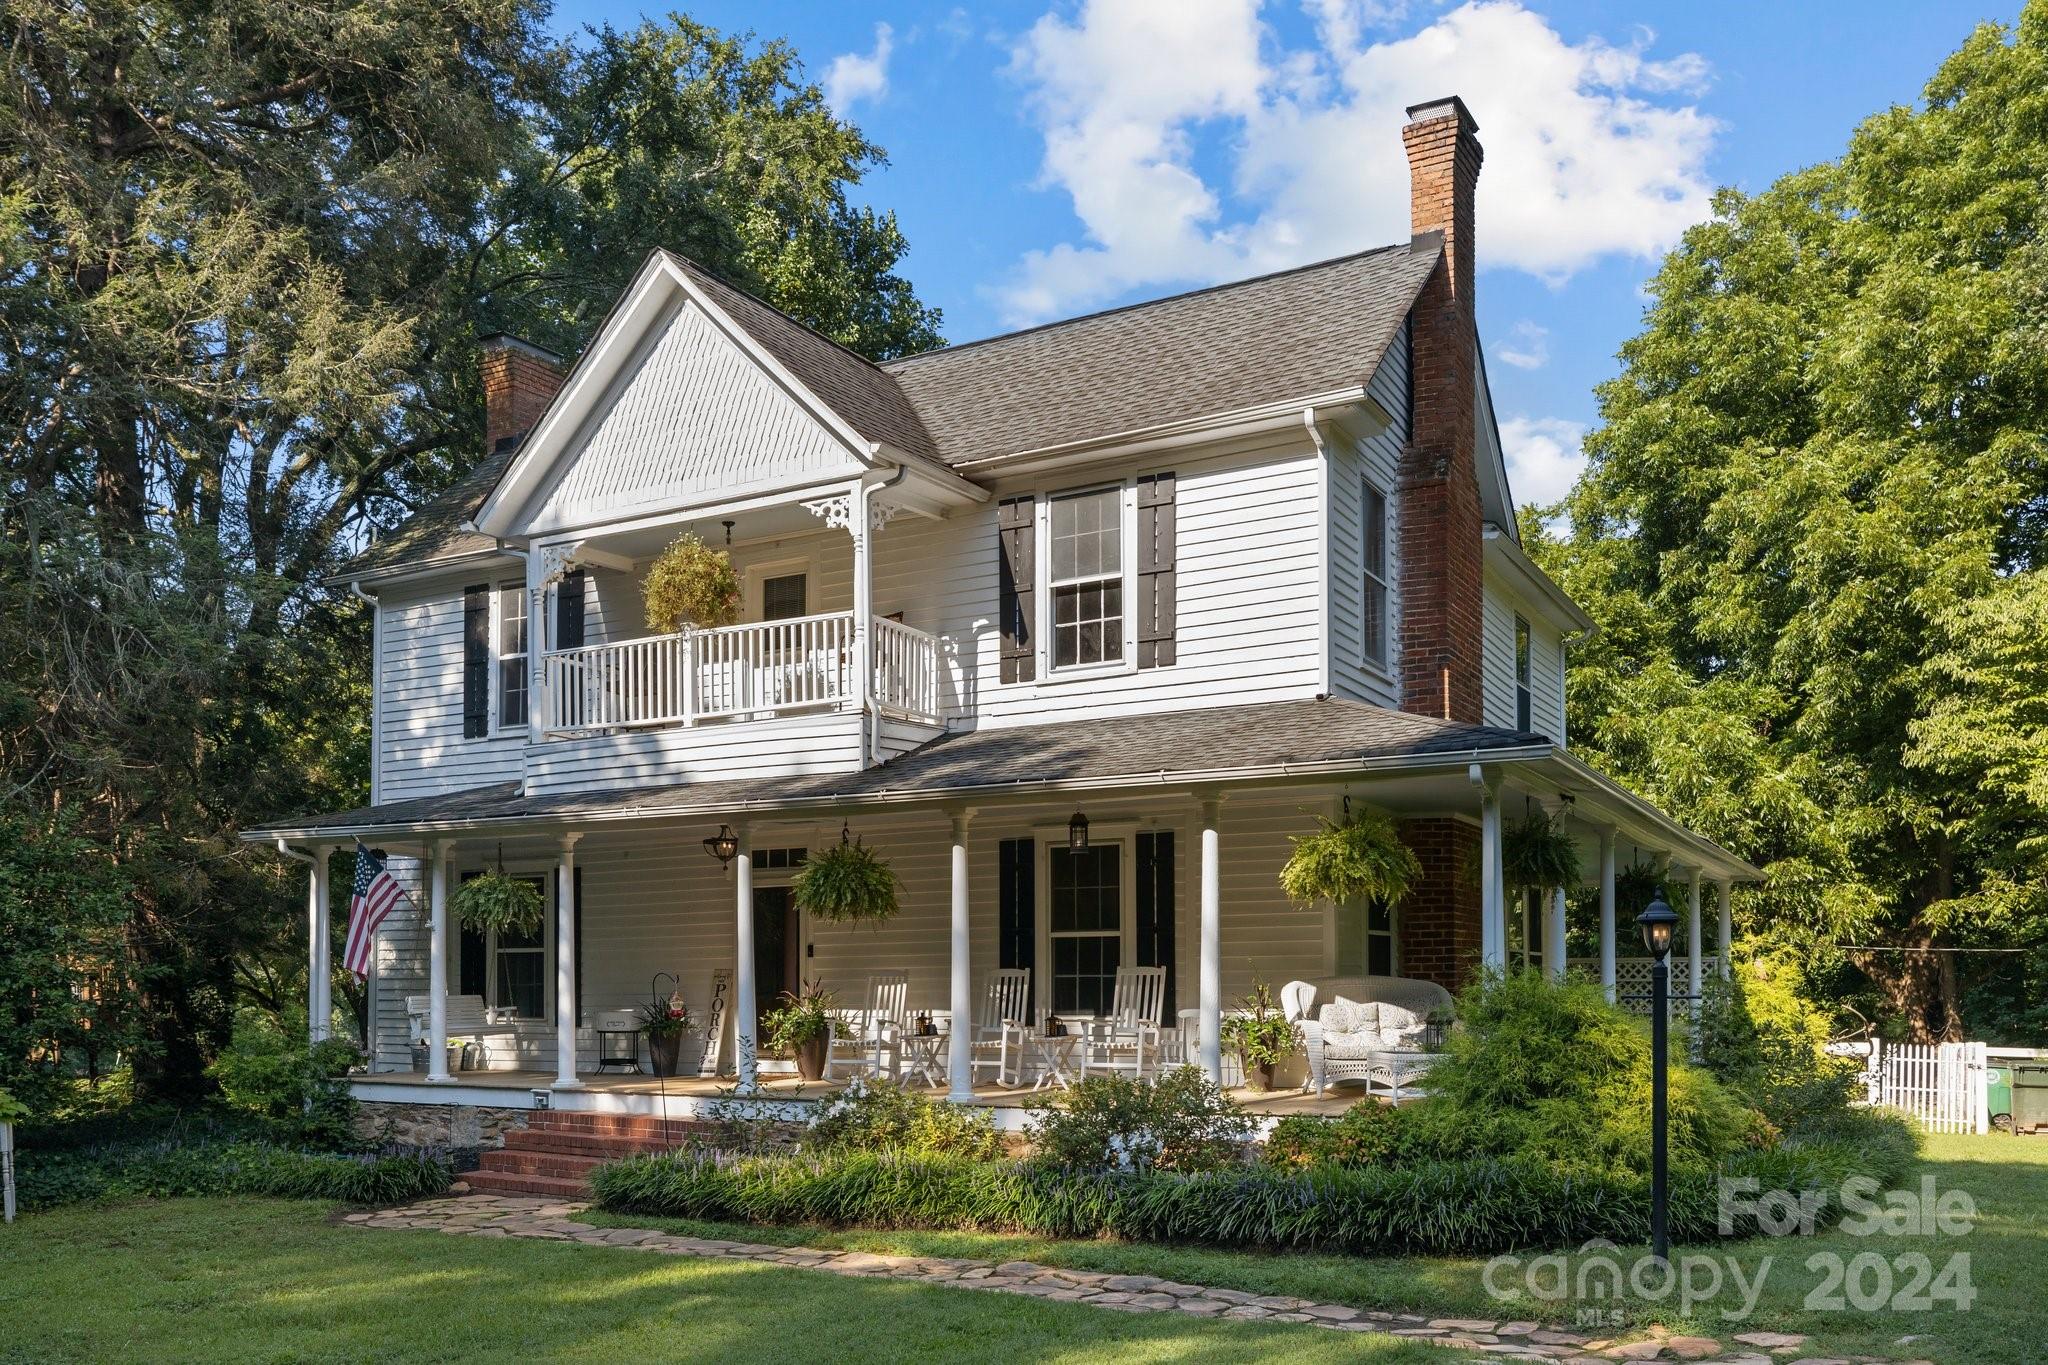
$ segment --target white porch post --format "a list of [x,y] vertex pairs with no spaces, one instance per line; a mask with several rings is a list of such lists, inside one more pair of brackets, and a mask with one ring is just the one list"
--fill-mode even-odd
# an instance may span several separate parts
[[758,1091],[753,906],[753,869],[750,830],[743,824],[737,827],[737,852],[734,860],[736,905],[736,938],[734,984],[734,1038],[737,1063],[738,1089],[742,1094]]
[[1503,878],[1501,814],[1497,790],[1489,781],[1481,785],[1481,967],[1486,970],[1504,971],[1506,967],[1506,915]]
[[309,949],[308,1034],[310,1043],[317,1043],[329,1037],[331,1024],[331,940],[329,903],[330,889],[329,861],[332,850],[328,845],[315,845],[310,850],[308,918]]
[[1727,879],[1720,879],[1714,883],[1716,891],[1718,915],[1718,965],[1720,978],[1725,981],[1732,978],[1730,955],[1732,947],[1732,906],[1731,902],[1732,882]]
[[863,482],[856,482],[851,495],[851,532],[853,539],[853,587],[854,599],[853,650],[855,696],[863,717],[861,763],[863,768],[873,761],[874,741],[868,728],[878,723],[871,703],[873,597],[872,592],[872,535],[869,487]]
[[581,835],[570,833],[561,837],[557,882],[556,967],[556,1029],[557,1075],[552,1087],[559,1089],[581,1088],[576,1073],[577,1014],[575,988],[575,957],[576,939],[574,849]]
[[1200,800],[1199,1041],[1200,1065],[1212,1082],[1221,1085],[1220,841],[1219,822],[1220,799],[1208,794]]
[[1692,1010],[1696,1015],[1700,1008],[1703,984],[1702,879],[1700,869],[1694,868],[1691,873],[1688,901],[1687,923],[1688,973],[1689,991],[1692,997]]
[[968,828],[972,813],[965,808],[951,811],[951,950],[950,983],[951,1037],[949,1045],[949,1100],[965,1103],[972,1100],[972,1015],[973,1007],[970,954],[969,875]]
[[1544,938],[1544,969],[1546,978],[1553,982],[1562,981],[1566,968],[1567,894],[1564,887],[1553,888],[1548,904]]
[[1617,995],[1616,833],[1612,828],[1600,830],[1599,856],[1600,954],[1600,979],[1608,1001],[1615,1002]]
[[447,1068],[448,905],[451,845],[444,841],[430,845],[430,917],[428,1067],[426,1079],[430,1082],[449,1082],[452,1078]]

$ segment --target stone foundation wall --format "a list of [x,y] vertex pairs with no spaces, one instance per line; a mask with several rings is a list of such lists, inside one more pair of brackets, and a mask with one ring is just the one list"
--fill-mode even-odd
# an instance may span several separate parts
[[359,1102],[355,1130],[365,1139],[411,1146],[462,1148],[502,1148],[505,1132],[526,1127],[528,1111],[515,1108],[453,1104],[423,1104],[365,1101]]

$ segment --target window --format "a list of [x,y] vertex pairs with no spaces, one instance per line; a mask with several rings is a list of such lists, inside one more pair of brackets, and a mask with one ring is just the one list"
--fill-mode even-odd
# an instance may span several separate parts
[[[548,939],[554,916],[550,907],[539,930],[531,934],[490,931],[481,932],[465,927],[460,931],[458,992],[482,996],[489,1007],[509,1010],[521,1019],[546,1019],[550,1002]],[[545,905],[549,899],[550,878],[540,874],[521,878],[541,893]],[[465,873],[463,880],[479,874]]]
[[1363,487],[1362,505],[1363,611],[1361,630],[1363,658],[1368,664],[1384,667],[1388,662],[1388,611],[1389,597],[1387,529],[1387,503],[1384,493],[1367,481]]
[[1050,575],[1053,615],[1053,668],[1080,667],[1118,662],[1123,658],[1124,632],[1122,541],[1122,489],[1114,488],[1054,497],[1051,503]]
[[767,848],[755,851],[752,857],[753,865],[756,871],[769,871],[792,870],[803,866],[807,858],[807,849],[800,847],[785,848]]
[[1514,619],[1515,638],[1516,728],[1525,732],[1530,731],[1532,718],[1531,669],[1531,640],[1530,625],[1526,619],[1518,615]]
[[1334,974],[1338,976],[1396,975],[1395,930],[1392,911],[1385,903],[1376,901],[1365,906],[1347,905],[1337,907]]
[[1052,955],[1052,1010],[1057,1013],[1102,1014],[1111,1007],[1122,947],[1121,845],[1103,842],[1081,850],[1056,847],[1050,849],[1049,936]]
[[762,621],[772,621],[803,617],[806,613],[807,591],[807,574],[796,573],[767,578],[762,581]]
[[526,590],[522,581],[501,584],[498,594],[497,642],[498,694],[497,724],[506,728],[526,726],[528,718],[528,623]]

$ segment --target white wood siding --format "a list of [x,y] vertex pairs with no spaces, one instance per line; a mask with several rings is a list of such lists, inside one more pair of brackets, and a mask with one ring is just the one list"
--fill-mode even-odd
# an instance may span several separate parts
[[1565,741],[1565,712],[1562,679],[1562,637],[1558,629],[1491,574],[1486,575],[1483,608],[1484,641],[1483,662],[1484,723],[1513,729],[1517,719],[1517,686],[1515,674],[1515,618],[1517,613],[1529,622],[1531,635],[1531,729],[1562,745]]
[[429,924],[423,909],[428,899],[423,888],[421,864],[416,858],[391,854],[386,867],[404,887],[408,897],[387,915],[376,936],[371,984],[371,1049],[373,1070],[410,1070],[408,1021],[405,1006],[407,995],[425,993],[428,987]]
[[857,771],[860,766],[860,715],[854,710],[785,716],[753,721],[723,722],[549,740],[526,748],[523,772],[527,795],[640,784],[654,786],[723,779]]
[[[1399,459],[1407,438],[1409,365],[1406,329],[1398,332],[1367,390],[1394,419],[1392,426],[1361,442],[1334,442],[1330,449],[1328,507],[1330,634],[1330,678],[1333,695],[1397,708],[1401,606],[1399,590]],[[1365,662],[1361,630],[1364,610],[1362,504],[1367,480],[1385,496],[1387,505],[1388,648],[1385,666]]]
[[518,578],[518,569],[506,568],[495,573],[448,579],[428,586],[388,589],[380,598],[383,617],[378,636],[382,655],[377,672],[381,713],[374,728],[380,744],[377,802],[387,803],[518,779],[526,740],[525,728],[474,740],[463,736],[463,588],[467,584]]
[[547,533],[622,514],[635,514],[814,479],[858,468],[848,450],[804,409],[794,396],[734,344],[693,302],[677,303],[649,332],[536,498],[533,513],[521,519],[530,533]]

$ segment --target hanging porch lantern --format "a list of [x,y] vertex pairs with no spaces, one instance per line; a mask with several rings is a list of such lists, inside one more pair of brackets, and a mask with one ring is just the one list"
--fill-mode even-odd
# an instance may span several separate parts
[[1085,814],[1077,810],[1070,820],[1068,826],[1068,848],[1073,851],[1085,851],[1089,846],[1089,822]]
[[722,866],[729,866],[738,853],[738,837],[728,824],[722,823],[717,834],[706,838],[702,843],[708,854],[718,860]]

